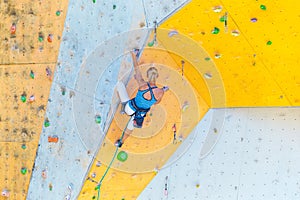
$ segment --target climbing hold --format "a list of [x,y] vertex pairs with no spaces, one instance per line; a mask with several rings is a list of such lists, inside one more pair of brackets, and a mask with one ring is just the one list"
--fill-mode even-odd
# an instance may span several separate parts
[[60,16],[61,12],[62,11],[58,10],[56,12],[56,16]]
[[272,44],[272,41],[268,40],[270,41],[266,41],[268,42],[265,44],[270,45]]
[[71,193],[72,191],[74,187],[74,186],[71,182],[68,186],[68,189]]
[[10,32],[13,36],[16,32],[16,24],[14,23],[11,25]]
[[51,143],[57,143],[59,139],[58,136],[54,135],[55,136],[48,136],[48,142]]
[[188,109],[189,105],[189,102],[187,101],[185,101],[182,106],[182,112],[184,112]]
[[200,186],[200,184],[196,184],[196,188],[199,188]]
[[47,38],[47,40],[50,44],[53,40],[53,35],[51,34],[49,34]]
[[52,191],[53,187],[53,186],[50,182],[49,184],[49,191]]
[[219,22],[225,22],[227,17],[228,16],[222,15],[224,16],[221,16],[219,20],[221,21]]
[[45,168],[44,170],[43,170],[41,175],[43,179],[46,179],[47,177],[47,172]]
[[92,178],[95,178],[96,177],[96,173],[94,171],[91,175]]
[[251,20],[250,21],[254,23],[257,22],[257,18],[251,18]]
[[101,165],[101,163],[102,162],[98,161],[97,160],[96,167],[100,167]]
[[173,31],[169,31],[168,36],[171,37],[178,34],[178,31],[176,30],[171,30]]
[[222,11],[222,6],[218,5],[220,6],[215,6],[211,9],[215,12],[218,13]]
[[219,53],[215,53],[215,56],[213,56],[217,59],[221,58],[221,54]]
[[220,30],[219,28],[215,27],[214,28],[211,32],[213,34],[218,34]]
[[71,199],[71,195],[69,194],[67,194],[64,198],[64,200],[70,200]]
[[113,5],[113,9],[116,9],[116,5]]
[[98,184],[95,188],[95,190],[99,190],[100,189],[100,185]]
[[1,196],[5,197],[9,197],[9,191],[7,189],[3,189],[1,193]]
[[33,80],[35,77],[35,75],[33,71],[31,69],[30,74],[30,76]]
[[122,162],[125,162],[127,160],[128,156],[128,154],[126,152],[122,151],[120,151],[117,156],[117,159]]
[[155,41],[153,40],[147,44],[149,45],[147,46],[152,47],[153,46]]
[[260,9],[262,10],[266,10],[266,6],[264,5],[260,5]]
[[22,102],[26,102],[26,98],[27,100],[26,95],[24,92],[21,96],[21,100]]
[[96,199],[96,196],[93,196],[92,199]]
[[62,96],[63,94],[64,96],[66,92],[66,88],[65,87],[61,87]]
[[41,32],[40,31],[38,38],[39,42],[42,42],[44,39],[43,33]]
[[209,61],[210,59],[210,57],[205,57],[205,59],[204,57],[205,61]]
[[234,30],[230,33],[234,36],[239,36],[240,34],[238,30]]
[[101,122],[101,116],[100,115],[96,115],[95,120],[97,124],[100,124]]
[[47,127],[51,126],[50,125],[50,123],[48,119],[47,118],[44,122],[44,126]]
[[27,172],[27,168],[26,167],[23,167],[21,168],[21,172],[24,176]]
[[154,169],[154,174],[157,175],[159,171],[159,170],[156,166]]
[[207,72],[207,73],[204,74],[204,77],[207,79],[211,79],[212,77],[212,75],[211,74]]
[[22,144],[21,147],[22,149],[26,149],[26,144]]
[[50,68],[49,67],[48,65],[46,69],[46,74],[49,80],[52,80],[52,72]]
[[32,94],[29,99],[30,104],[31,103],[34,102],[35,98],[34,94],[33,96]]
[[214,133],[218,133],[218,131],[215,127],[213,130],[214,130]]

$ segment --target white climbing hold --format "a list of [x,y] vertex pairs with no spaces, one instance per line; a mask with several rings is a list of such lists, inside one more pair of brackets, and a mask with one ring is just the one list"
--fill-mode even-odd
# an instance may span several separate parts
[[173,30],[169,32],[168,35],[170,37],[171,37],[178,34],[178,31],[177,30]]
[[222,11],[222,6],[218,5],[220,6],[215,6],[212,8],[214,12],[218,13]]
[[211,79],[212,77],[211,73],[208,72],[204,74],[204,77],[207,79]]

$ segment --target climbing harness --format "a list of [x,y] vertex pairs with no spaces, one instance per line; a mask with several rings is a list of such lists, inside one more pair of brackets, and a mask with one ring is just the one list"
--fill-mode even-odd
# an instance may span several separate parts
[[[116,149],[112,158],[107,168],[99,182],[95,189],[96,190],[98,190],[97,200],[101,199],[100,198],[100,191],[102,183],[110,168],[117,155],[117,154],[119,147],[116,147]],[[120,138],[121,142],[124,136],[125,132],[125,131],[130,121],[130,118],[125,127],[126,128],[124,128],[121,136]]]

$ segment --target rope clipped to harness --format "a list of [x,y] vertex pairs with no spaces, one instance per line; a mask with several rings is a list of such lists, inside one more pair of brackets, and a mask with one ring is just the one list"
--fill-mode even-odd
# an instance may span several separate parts
[[[117,155],[117,154],[119,147],[116,147],[116,149],[112,158],[107,168],[102,177],[95,188],[95,190],[98,190],[97,200],[101,199],[100,198],[100,191],[102,183],[110,168]],[[125,127],[126,128],[124,128],[121,136],[120,138],[121,142],[124,136],[125,132],[125,131],[130,121],[130,118]]]

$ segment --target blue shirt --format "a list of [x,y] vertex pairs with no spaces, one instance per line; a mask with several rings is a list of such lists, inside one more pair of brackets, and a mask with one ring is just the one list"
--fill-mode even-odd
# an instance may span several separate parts
[[[135,103],[138,108],[145,109],[145,110],[150,108],[151,106],[157,102],[157,100],[155,98],[154,94],[152,90],[153,89],[157,88],[157,86],[151,87],[149,83],[147,81],[148,89],[142,90],[138,90],[138,91],[135,98],[134,99]],[[144,98],[144,94],[148,92],[150,90],[151,98],[150,100]],[[131,104],[133,103],[129,103],[130,108],[136,111],[136,108]],[[132,98],[131,102],[133,100]]]

